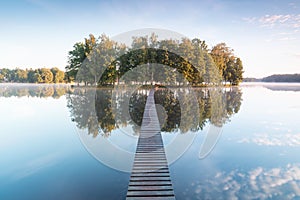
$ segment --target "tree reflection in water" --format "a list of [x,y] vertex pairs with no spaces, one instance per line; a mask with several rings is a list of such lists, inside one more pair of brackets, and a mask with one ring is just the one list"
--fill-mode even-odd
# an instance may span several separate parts
[[15,96],[16,97],[35,97],[44,98],[51,97],[55,99],[57,99],[69,92],[71,90],[72,90],[69,85],[60,84],[56,85],[52,84],[49,85],[45,84],[0,84],[0,97],[11,97]]
[[[139,133],[146,101],[149,90],[141,89],[137,89],[133,91],[129,89],[118,90],[108,89],[99,89],[95,90],[86,88],[77,88],[67,95],[68,107],[71,113],[72,121],[76,122],[78,128],[83,129],[87,129],[89,134],[91,134],[95,137],[99,135],[106,137],[110,136],[112,131],[122,127],[132,126],[133,134],[138,135]],[[182,88],[161,88],[155,91],[155,100],[162,131],[169,132],[179,131],[183,133],[190,131],[195,132],[201,130],[209,123],[219,127],[230,120],[230,117],[240,110],[242,99],[242,93],[240,88],[235,87],[229,88],[197,88],[193,89],[193,94],[196,98],[198,105],[194,105],[196,102],[185,100],[183,101],[184,105],[181,105],[179,95],[189,92]],[[192,116],[196,109],[200,116]],[[189,97],[183,94],[184,98]],[[184,121],[181,121],[184,115]]]

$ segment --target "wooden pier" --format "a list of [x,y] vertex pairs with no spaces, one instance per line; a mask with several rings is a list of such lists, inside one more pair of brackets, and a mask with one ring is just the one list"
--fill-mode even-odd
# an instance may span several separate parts
[[131,174],[126,199],[151,199],[174,200],[175,197],[170,177],[167,159],[166,158],[164,147],[160,130],[160,126],[155,105],[154,96],[154,90],[151,90],[148,96],[144,112],[140,134],[138,141],[134,162],[133,168]]

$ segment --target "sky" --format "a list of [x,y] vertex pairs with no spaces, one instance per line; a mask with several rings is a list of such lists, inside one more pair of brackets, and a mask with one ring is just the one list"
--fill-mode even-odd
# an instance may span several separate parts
[[166,29],[180,33],[192,39],[196,37],[206,41],[210,48],[219,43],[224,42],[234,50],[234,54],[242,59],[244,67],[244,77],[255,77],[259,78],[273,74],[284,73],[300,73],[300,0],[189,0],[185,1],[177,0],[164,1],[158,0],[113,1],[91,0],[82,1],[76,0],[67,0],[63,1],[55,0],[0,0],[0,68],[25,68],[56,67],[63,69],[67,65],[68,53],[76,42],[81,42],[91,33],[98,36],[104,33],[111,37],[128,31],[145,28]]

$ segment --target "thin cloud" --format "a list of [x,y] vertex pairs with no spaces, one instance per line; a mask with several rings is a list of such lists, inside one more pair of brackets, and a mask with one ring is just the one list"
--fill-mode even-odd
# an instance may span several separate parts
[[252,23],[256,22],[257,18],[255,17],[246,17],[241,19],[243,19],[243,20],[247,22],[252,24]]
[[270,26],[272,27],[279,23],[284,23],[292,17],[289,15],[266,15],[262,17],[257,20],[264,26]]
[[285,15],[266,15],[256,18],[258,17],[250,17],[242,18],[242,20],[247,22],[250,23],[255,23],[261,26],[262,27],[267,27],[272,28],[279,27],[299,28],[300,26],[300,14],[289,14]]

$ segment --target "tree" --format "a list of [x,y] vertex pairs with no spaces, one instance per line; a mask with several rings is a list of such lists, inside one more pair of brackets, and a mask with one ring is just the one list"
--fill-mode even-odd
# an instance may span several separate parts
[[64,72],[55,67],[56,68],[51,68],[51,71],[53,75],[53,82],[56,83],[62,83],[64,80],[65,75]]
[[3,82],[5,80],[5,76],[2,74],[0,74],[0,82]]
[[30,83],[37,83],[38,82],[36,74],[36,71],[32,69],[28,69],[30,70],[27,70],[27,76],[28,80],[26,80]]
[[103,34],[99,37],[99,41],[93,52],[88,56],[88,59],[84,66],[89,74],[88,75],[90,78],[89,82],[96,85],[97,83],[106,84],[114,84],[116,79],[117,79],[116,62],[117,51],[118,47],[117,43],[109,39],[109,37]]
[[18,82],[22,82],[21,83],[27,82],[27,77],[28,79],[27,72],[27,71],[21,69],[17,69],[16,72],[16,80],[14,81]]
[[68,82],[71,82],[75,80],[77,73],[81,65],[85,59],[86,58],[85,45],[86,44],[79,42],[81,43],[77,43],[72,47],[75,48],[71,51],[69,51],[68,61],[69,65],[66,66],[66,73]]
[[44,68],[43,68],[38,71],[40,71],[41,79],[38,80],[39,83],[52,83],[53,79],[53,75],[50,69]]
[[205,41],[200,41],[202,40],[196,38],[192,40],[193,47],[194,51],[194,59],[192,60],[192,64],[196,67],[199,72],[200,80],[196,81],[199,83],[204,81],[203,77],[205,73],[206,69],[206,62],[205,64],[204,54],[206,54],[207,48],[207,44],[206,46]]
[[211,56],[207,53],[204,54],[205,66],[205,72],[203,76],[203,79],[206,84],[211,84],[209,83],[218,84],[220,83],[222,79],[218,69],[213,60]]
[[233,56],[229,60],[226,65],[226,69],[223,74],[224,80],[232,85],[237,85],[242,81],[243,77],[242,78],[243,68],[242,63],[240,59]]
[[236,58],[235,61],[234,66],[234,70],[233,79],[231,83],[234,85],[238,85],[241,81],[242,83],[243,77],[243,66],[242,62],[240,58]]
[[215,63],[219,69],[221,75],[222,77],[225,70],[226,70],[226,66],[230,59],[230,58],[233,54],[232,55],[233,51],[230,47],[229,49],[225,43],[220,43],[218,44],[212,48],[211,53],[210,53]]
[[2,82],[6,81],[7,75],[7,71],[8,69],[3,68],[5,69],[0,69],[0,82]]
[[[157,77],[160,79],[158,80],[163,80],[169,84],[178,81],[178,76],[177,78],[178,73],[176,73],[176,63],[177,57],[173,56],[175,55],[174,53],[178,52],[178,41],[173,40],[169,39],[170,40],[162,40],[159,44],[159,48],[160,50],[157,57],[157,62],[170,67],[165,68],[160,70],[155,73],[155,77]],[[171,53],[172,51],[173,53],[173,54]]]
[[[69,51],[68,56],[68,62],[69,64],[65,67],[66,71],[66,78],[68,82],[76,81],[75,80],[75,79],[79,69],[82,65],[85,60],[93,51],[97,44],[97,40],[95,39],[94,35],[90,34],[89,37],[90,38],[85,38],[85,42],[79,42],[74,45],[72,51]],[[82,81],[79,76],[77,81]]]
[[4,69],[0,69],[0,78],[1,76],[0,80],[1,82],[5,81],[9,81],[9,75],[11,70],[10,70],[6,68],[2,68]]
[[[148,56],[148,52],[149,44],[148,36],[142,36],[138,37],[133,37],[133,40],[131,45],[131,49],[129,49],[130,53],[130,68],[131,72],[135,72],[131,74],[132,78],[139,82],[146,82],[151,80],[152,79],[152,75],[150,75],[149,66],[150,61],[149,59],[151,55]],[[132,69],[141,65],[146,65],[144,64],[148,65],[147,67],[145,66],[138,69],[140,70],[132,70]],[[155,40],[155,38],[152,39]],[[152,56],[154,56],[153,53]]]
[[214,61],[218,68],[224,82],[228,82],[232,85],[237,85],[242,81],[243,77],[242,78],[243,71],[243,67],[241,59],[234,56],[232,51],[234,50],[229,47],[227,47],[225,43],[220,43],[213,47],[213,48],[210,53]]
[[8,70],[7,75],[7,77],[6,77],[9,82],[17,82],[17,77],[16,79],[17,76],[16,71],[18,70],[14,69],[12,70]]
[[35,82],[40,83],[44,83],[41,73],[41,69],[36,69],[35,72],[35,78],[37,81]]
[[192,41],[186,38],[182,38],[181,43],[179,43],[178,51],[180,55],[183,59],[178,62],[177,60],[175,61],[178,66],[177,66],[183,74],[183,75],[187,80],[193,84],[197,83],[199,79],[197,78],[200,78],[198,72],[193,70],[193,66],[191,62],[188,62],[195,60],[194,49],[194,45],[193,47]]

